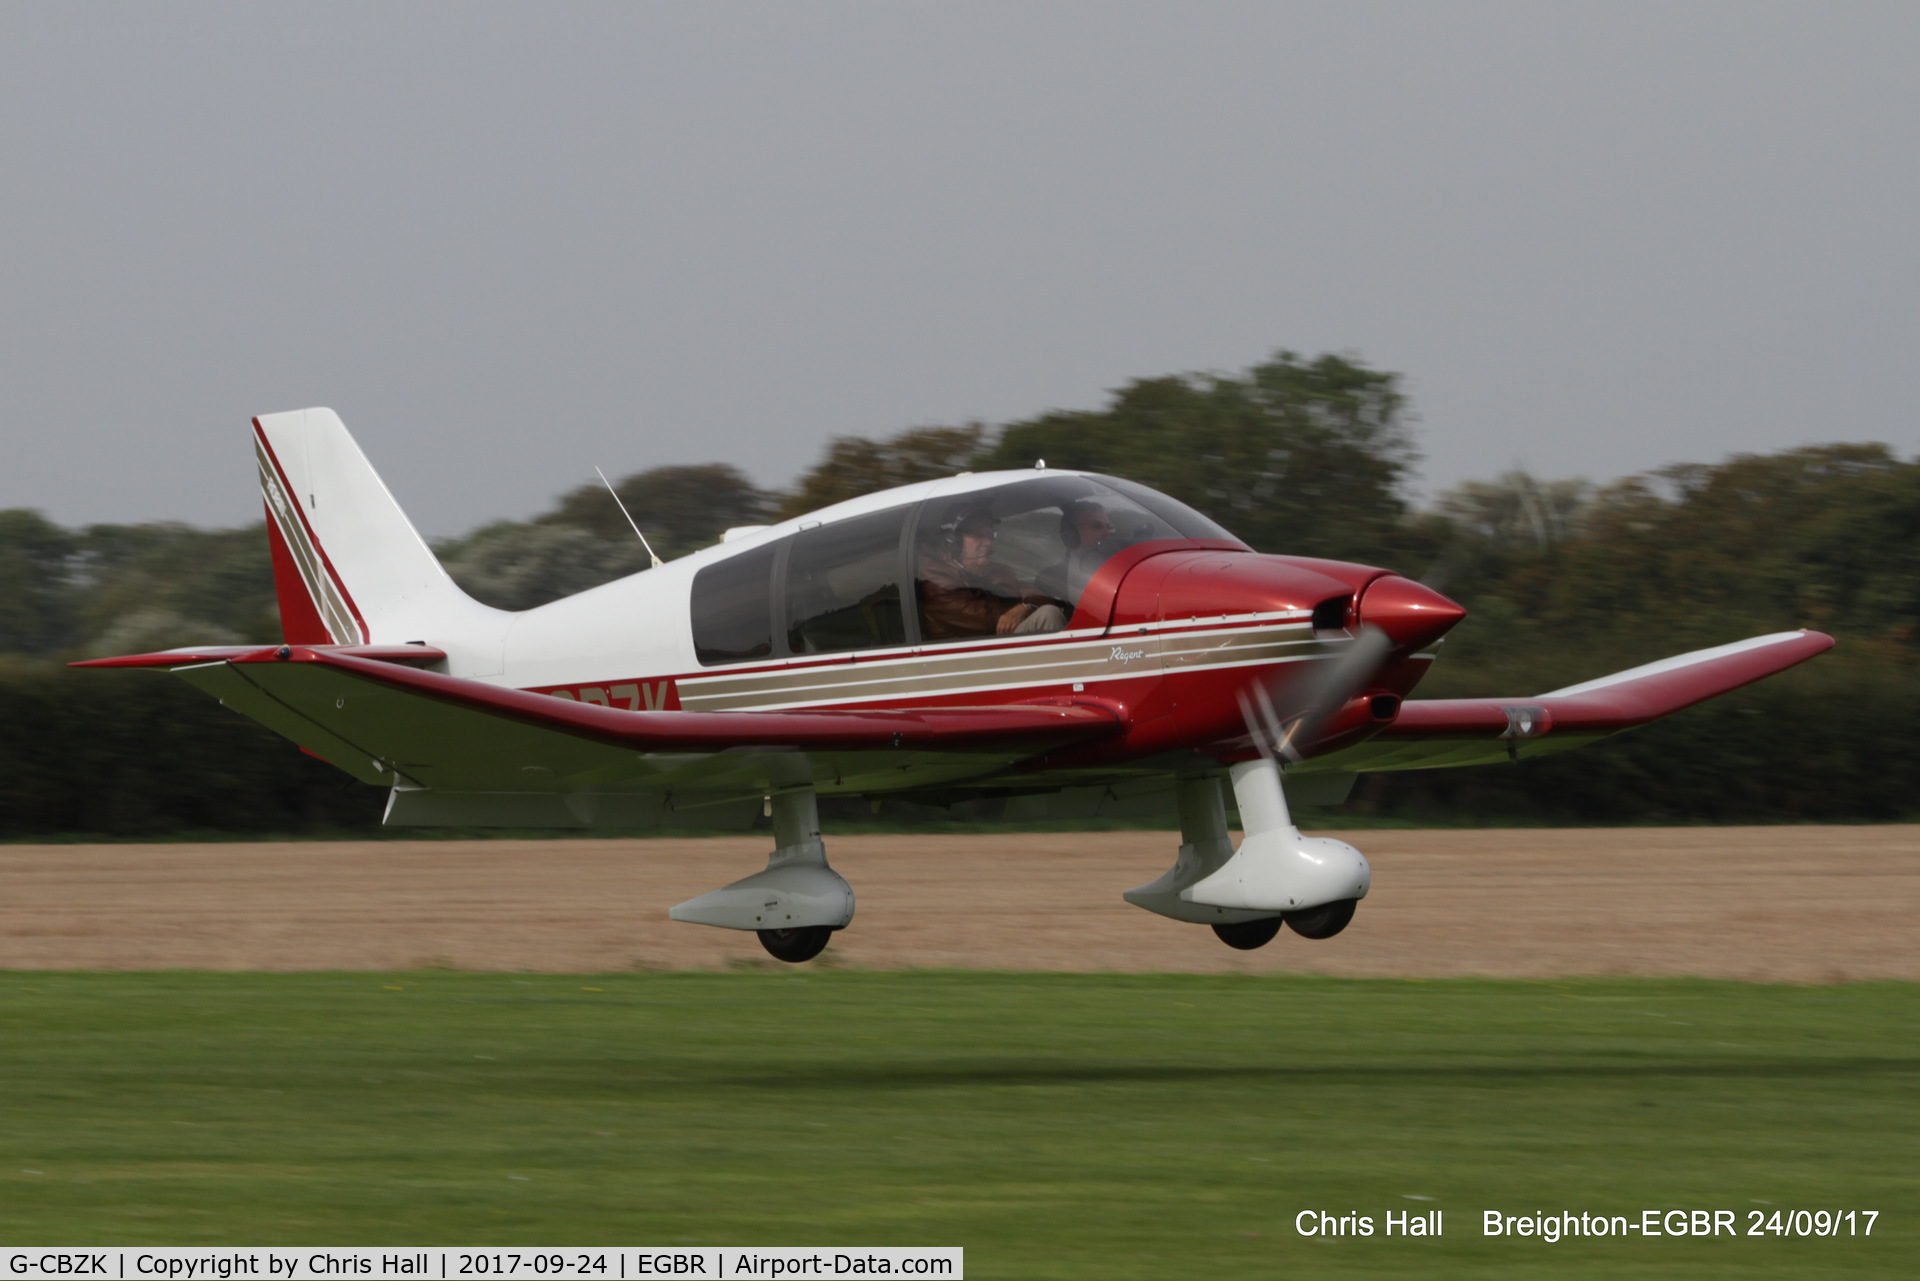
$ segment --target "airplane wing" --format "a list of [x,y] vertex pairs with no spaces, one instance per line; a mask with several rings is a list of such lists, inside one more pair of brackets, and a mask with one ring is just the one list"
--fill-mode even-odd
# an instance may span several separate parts
[[1438,768],[1496,762],[1574,748],[1657,719],[1787,669],[1832,648],[1833,638],[1811,630],[1768,635],[1680,655],[1533,697],[1415,700],[1404,703],[1392,724],[1361,744],[1304,762],[1300,769],[1369,771]]
[[[595,805],[601,822],[643,826],[659,820],[662,811],[757,799],[766,792],[804,784],[831,795],[933,788],[981,776],[1067,745],[1093,742],[1125,728],[1114,713],[1101,705],[1044,702],[916,709],[705,712],[632,711],[576,702],[417,669],[444,657],[430,646],[287,646],[217,647],[95,660],[77,666],[164,667],[363,782],[395,786],[389,823],[593,826]],[[1830,636],[1806,631],[1770,635],[1678,656],[1533,697],[1407,701],[1392,724],[1357,746],[1305,760],[1290,774],[1425,769],[1490,763],[1578,747],[1779,672],[1833,647]]]
[[1115,713],[1099,705],[1044,703],[892,710],[691,712],[618,710],[416,669],[411,664],[443,657],[430,647],[282,645],[177,651],[90,661],[79,666],[164,667],[363,781],[447,793],[679,790],[705,797],[758,795],[791,774],[794,754],[810,757],[812,782],[826,775],[843,792],[962,776],[1121,730]]

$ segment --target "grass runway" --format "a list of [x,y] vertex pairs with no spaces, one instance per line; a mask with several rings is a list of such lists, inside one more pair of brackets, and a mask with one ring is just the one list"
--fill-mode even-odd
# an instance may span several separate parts
[[[516,1244],[963,1245],[974,1277],[1427,1276],[1912,1276],[1920,1250],[1920,987],[1894,982],[1804,988],[1657,978],[1523,981],[784,970],[580,976],[415,972],[402,975],[0,972],[0,1242],[7,1244]],[[1673,1208],[1738,1210],[1740,1238],[1483,1239],[1480,1212],[1624,1213]],[[1748,1210],[1879,1209],[1872,1238],[1745,1237]],[[1301,1238],[1292,1221],[1305,1208],[1374,1217],[1372,1238]],[[1386,1212],[1445,1210],[1444,1238],[1383,1237]]]

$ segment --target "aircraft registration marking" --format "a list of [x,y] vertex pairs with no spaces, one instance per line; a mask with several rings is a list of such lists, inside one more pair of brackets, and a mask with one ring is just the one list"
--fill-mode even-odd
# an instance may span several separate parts
[[669,679],[656,682],[631,682],[606,686],[584,685],[548,690],[553,697],[636,711],[674,710],[675,696],[674,682]]

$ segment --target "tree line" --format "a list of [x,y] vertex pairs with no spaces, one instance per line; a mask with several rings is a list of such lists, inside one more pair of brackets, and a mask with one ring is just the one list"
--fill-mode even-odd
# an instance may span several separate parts
[[[1419,462],[1399,377],[1344,356],[1280,354],[1243,372],[1140,378],[1114,391],[1100,409],[1053,412],[1001,425],[924,426],[882,438],[840,437],[785,491],[763,490],[730,464],[653,468],[614,485],[663,558],[713,544],[728,527],[762,523],[916,480],[1035,463],[1104,471],[1150,484],[1209,514],[1259,550],[1384,564],[1438,586],[1470,609],[1417,696],[1531,694],[1676,652],[1786,628],[1819,627],[1840,639],[1836,652],[1792,673],[1576,754],[1466,770],[1365,779],[1348,811],[1379,819],[1581,822],[1905,819],[1917,814],[1909,780],[1920,775],[1920,465],[1879,444],[1825,445],[1676,466],[1603,484],[1514,473],[1459,486],[1418,507],[1407,497]],[[380,798],[179,683],[144,674],[69,672],[64,659],[186,644],[278,640],[278,617],[263,526],[208,531],[174,523],[61,528],[33,511],[0,511],[0,836],[85,832],[133,836],[207,830],[307,832],[376,824]],[[436,547],[451,575],[479,600],[525,609],[644,568],[647,557],[602,487],[580,486],[530,522],[497,522]]]

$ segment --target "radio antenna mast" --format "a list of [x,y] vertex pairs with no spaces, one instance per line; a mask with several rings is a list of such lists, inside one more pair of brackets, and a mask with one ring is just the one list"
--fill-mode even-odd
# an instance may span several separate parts
[[641,541],[651,560],[651,567],[660,567],[664,563],[653,550],[616,491],[601,469],[595,464],[595,470],[634,531]]

